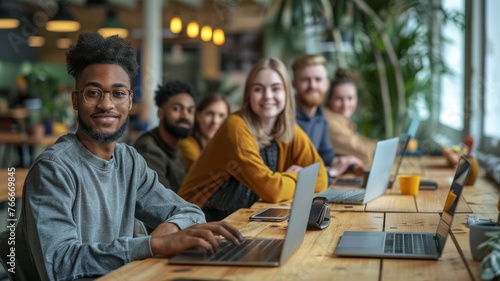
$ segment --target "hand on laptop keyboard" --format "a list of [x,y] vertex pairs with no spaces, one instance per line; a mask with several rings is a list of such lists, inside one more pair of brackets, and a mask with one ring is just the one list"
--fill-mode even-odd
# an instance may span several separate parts
[[224,221],[218,221],[201,224],[197,224],[180,231],[166,235],[152,236],[151,239],[151,249],[154,255],[162,255],[168,257],[176,255],[190,248],[194,248],[196,247],[204,249],[209,252],[214,252],[219,246],[221,242],[221,236],[225,238],[233,244],[239,246],[243,238],[240,232],[235,227]]
[[356,167],[354,171],[354,172],[362,174],[362,172],[366,169],[365,165],[361,160],[356,157],[352,156],[338,156],[334,158],[334,159],[330,164],[328,168],[328,173],[330,177],[334,177],[342,175],[349,167]]

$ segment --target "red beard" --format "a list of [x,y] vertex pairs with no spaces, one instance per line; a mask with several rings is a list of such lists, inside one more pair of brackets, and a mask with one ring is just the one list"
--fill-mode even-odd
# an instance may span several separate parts
[[320,91],[314,91],[320,95],[302,94],[298,94],[297,96],[298,102],[307,106],[312,107],[320,106],[323,102],[325,95],[326,94]]

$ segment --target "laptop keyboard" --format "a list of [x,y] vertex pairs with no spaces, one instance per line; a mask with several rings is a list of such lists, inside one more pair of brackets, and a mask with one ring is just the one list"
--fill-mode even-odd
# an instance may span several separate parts
[[384,253],[407,254],[429,254],[429,248],[428,241],[425,234],[401,233],[386,233],[384,248]]
[[342,192],[339,192],[335,194],[335,195],[328,199],[329,202],[338,203],[345,203],[350,204],[348,203],[354,204],[358,203],[358,204],[363,202],[365,194],[365,190],[342,190]]
[[242,241],[240,246],[236,246],[225,240],[221,243],[219,247],[213,255],[209,257],[209,260],[214,261],[268,261],[277,260],[281,251],[282,245],[284,240],[280,239],[247,239]]
[[361,186],[363,183],[363,178],[338,178],[334,183],[334,185],[348,185]]

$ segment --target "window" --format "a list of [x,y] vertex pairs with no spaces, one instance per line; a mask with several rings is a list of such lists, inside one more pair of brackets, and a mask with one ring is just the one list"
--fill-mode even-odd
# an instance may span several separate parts
[[[453,73],[450,75],[442,75],[440,83],[440,107],[439,122],[444,125],[458,131],[462,130],[464,126],[464,113],[463,115],[464,100],[464,32],[461,27],[453,23],[447,23],[442,25],[441,33],[448,41],[441,50],[444,61]],[[464,1],[448,0],[442,0],[442,8],[447,11],[464,11]]]
[[498,27],[500,27],[500,18],[498,15],[498,11],[500,11],[500,1],[492,0],[488,0],[486,3],[486,25],[485,52],[484,56],[485,66],[484,91],[484,121],[483,134],[487,137],[499,140],[500,138],[500,126],[497,124],[500,119],[500,38],[498,35]]

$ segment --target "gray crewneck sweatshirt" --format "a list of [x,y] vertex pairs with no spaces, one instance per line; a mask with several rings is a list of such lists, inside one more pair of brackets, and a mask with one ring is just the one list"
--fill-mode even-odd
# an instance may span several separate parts
[[87,150],[72,133],[62,137],[35,160],[25,182],[21,215],[16,231],[17,280],[71,280],[77,278],[103,275],[131,261],[152,256],[149,236],[133,238],[134,217],[153,228],[164,222],[173,222],[182,229],[194,224],[205,222],[203,212],[195,205],[188,203],[160,183],[156,173],[147,167],[146,163],[134,148],[122,143],[117,143],[112,157],[109,161],[99,158]]

